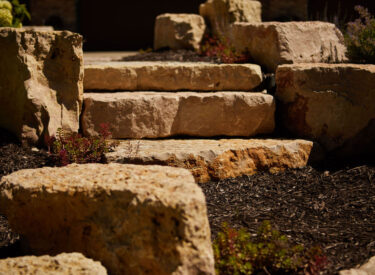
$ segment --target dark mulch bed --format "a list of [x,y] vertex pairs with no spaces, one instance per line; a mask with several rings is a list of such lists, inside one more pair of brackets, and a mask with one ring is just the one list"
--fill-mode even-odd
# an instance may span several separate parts
[[215,57],[201,56],[197,52],[189,50],[163,50],[161,51],[157,51],[140,53],[132,56],[125,57],[120,61],[168,61],[189,62],[204,62],[217,63],[221,63],[219,59]]
[[[361,264],[375,254],[375,166],[369,165],[355,167],[322,171],[309,167],[303,169],[291,170],[275,175],[267,173],[261,173],[253,176],[208,183],[201,185],[206,195],[209,218],[213,237],[217,235],[221,225],[224,221],[236,228],[244,227],[254,234],[263,220],[270,220],[276,228],[288,236],[296,243],[301,243],[307,246],[318,245],[324,248],[330,262],[330,266],[326,274],[335,274],[339,270]],[[14,137],[0,131],[0,177],[20,169],[52,166],[45,151],[39,151],[23,148],[14,142]],[[0,216],[0,258],[17,256],[21,254],[18,245],[19,236],[11,231],[5,217]]]
[[289,237],[293,242],[303,244],[307,247],[318,245],[324,249],[330,263],[326,274],[334,274],[340,270],[353,267],[364,262],[375,254],[375,167],[364,166],[344,169],[332,172],[324,171],[318,171],[311,167],[288,171],[278,174],[263,173],[255,175],[209,183],[201,185],[206,196],[209,217],[213,238],[217,235],[223,222],[228,222],[233,228],[245,228],[254,235],[263,220],[269,220],[276,228]]

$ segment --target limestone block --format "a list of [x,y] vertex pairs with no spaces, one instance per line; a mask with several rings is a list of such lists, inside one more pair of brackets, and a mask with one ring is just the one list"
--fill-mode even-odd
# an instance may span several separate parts
[[225,38],[228,34],[229,28],[232,23],[239,22],[261,22],[261,4],[259,1],[241,0],[207,0],[206,2],[200,5],[199,11],[200,15],[206,19],[213,34],[215,36],[219,38]]
[[44,135],[53,135],[59,127],[69,131],[79,131],[79,119],[83,97],[83,71],[82,48],[82,36],[66,31],[47,32],[10,28],[0,28],[0,127],[7,129],[25,143],[37,144],[43,142]]
[[275,72],[277,66],[282,64],[303,63],[334,63],[346,61],[346,50],[342,33],[338,30],[334,24],[324,22],[312,21],[310,22],[289,22],[243,23],[236,23],[232,25],[231,37],[230,39],[234,47],[239,51],[248,51],[255,62],[263,67],[269,72]]
[[107,62],[100,64],[94,64],[85,66],[84,90],[104,90],[153,91],[157,90],[166,91],[189,90],[194,91],[241,90],[243,91],[252,90],[262,83],[262,74],[260,66],[252,64],[219,64],[188,62]]
[[280,172],[287,168],[300,168],[306,166],[311,154],[313,143],[309,141],[299,140],[287,140],[235,139],[209,140],[205,139],[195,140],[190,139],[188,140],[141,140],[123,141],[116,147],[114,152],[108,153],[107,157],[109,161],[123,163],[154,164],[185,168],[190,170],[195,178],[196,182],[203,183],[212,180],[216,180],[229,178],[233,178],[245,175],[251,175],[260,171]]
[[339,272],[339,275],[374,275],[375,273],[375,257],[372,257],[367,263],[358,268],[353,268],[349,270],[343,270]]
[[184,135],[204,137],[221,136],[251,136],[262,134],[272,133],[274,129],[274,120],[275,104],[273,96],[262,93],[230,92],[205,93],[185,92],[173,93],[163,92],[119,92],[115,93],[85,93],[84,108],[81,120],[83,133],[87,136],[97,135],[101,122],[110,124],[113,138],[159,138]]
[[279,67],[276,73],[276,83],[277,89],[276,96],[280,102],[280,113],[282,117],[283,126],[293,133],[296,137],[314,139],[320,143],[329,151],[339,151],[343,154],[350,155],[366,152],[370,152],[374,148],[375,134],[375,65],[331,64],[296,64],[294,65],[284,65]]
[[0,213],[7,215],[11,227],[24,237],[21,246],[28,247],[32,254],[41,255],[47,253],[56,254],[68,251],[75,251],[102,263],[107,269],[109,274],[214,274],[214,263],[204,194],[196,184],[190,172],[184,169],[158,166],[146,166],[115,164],[89,164],[81,165],[73,164],[62,168],[43,168],[18,171],[2,178],[0,185]]
[[154,49],[157,50],[163,48],[169,48],[175,50],[180,49],[199,50],[202,39],[206,30],[206,26],[203,17],[195,14],[171,14],[170,13],[159,15],[156,19],[155,23],[154,44]]
[[0,274],[25,275],[73,275],[106,275],[107,273],[106,269],[98,262],[85,258],[81,253],[63,253],[56,256],[49,256],[47,255],[38,257],[36,256],[29,256],[13,258],[9,258],[0,260]]

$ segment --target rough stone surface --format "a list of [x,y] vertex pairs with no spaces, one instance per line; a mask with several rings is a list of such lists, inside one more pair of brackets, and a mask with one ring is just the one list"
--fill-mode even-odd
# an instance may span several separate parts
[[354,269],[340,271],[339,275],[374,275],[375,273],[375,257],[372,257],[367,263],[362,266],[358,268],[352,268]]
[[300,20],[304,21],[308,20],[308,0],[259,0],[262,4],[262,19],[265,21],[285,21]]
[[176,62],[109,62],[111,63],[95,64],[85,66],[85,71],[84,86],[85,90],[124,90],[133,91],[162,90],[166,91],[187,90],[197,91],[230,90],[241,90],[245,91],[255,89],[262,81],[262,75],[260,66],[251,64],[222,64],[200,63]]
[[344,155],[350,155],[373,151],[375,140],[375,65],[331,64],[296,64],[294,65],[284,65],[279,67],[276,74],[276,83],[277,89],[276,96],[280,102],[280,113],[282,117],[283,125],[297,137],[317,140],[329,151],[336,151]]
[[13,133],[24,142],[33,144],[43,142],[44,135],[53,135],[59,127],[71,131],[79,131],[79,118],[83,97],[83,78],[82,39],[80,35],[65,31],[61,32],[30,31],[21,29],[9,28],[0,28],[0,127],[7,129]]
[[239,22],[261,22],[261,4],[259,1],[241,0],[207,0],[207,2],[200,5],[199,11],[200,15],[204,17],[207,21],[213,33],[216,37],[222,38],[227,36],[229,28],[232,23]]
[[54,28],[51,26],[24,26],[22,27],[24,30],[33,31],[54,31]]
[[11,258],[0,260],[0,274],[25,275],[91,275],[106,275],[107,273],[106,269],[98,262],[94,262],[93,260],[85,258],[81,253],[63,253],[53,257],[45,255],[40,257],[32,256],[28,256],[15,258]]
[[155,23],[154,44],[154,49],[156,50],[164,48],[169,48],[175,50],[180,49],[199,50],[202,39],[206,30],[206,26],[203,17],[195,14],[171,14],[170,13],[159,15],[156,19]]
[[113,138],[160,138],[181,135],[186,135],[203,137],[222,136],[251,136],[272,133],[274,129],[274,120],[275,104],[273,96],[262,93],[232,92],[203,93],[187,92],[171,93],[165,92],[120,92],[116,93],[86,93],[84,100],[84,109],[81,119],[83,133],[87,136],[97,135],[100,129],[101,122],[110,124]]
[[336,27],[334,24],[324,22],[312,21],[310,22],[289,22],[243,23],[236,23],[232,25],[231,37],[230,39],[234,47],[239,51],[248,51],[254,61],[264,67],[268,72],[274,72],[279,64],[305,63],[316,63],[320,62],[325,63],[332,63],[346,61],[346,50],[342,33]]
[[27,247],[33,255],[53,254],[75,251],[102,263],[107,269],[109,274],[214,274],[214,263],[204,194],[196,184],[190,172],[184,169],[158,166],[145,166],[117,164],[92,164],[80,165],[75,164],[60,168],[45,168],[18,171],[1,179],[0,188],[0,212],[8,216],[10,227],[25,237],[20,246]]
[[267,171],[276,172],[281,171],[286,168],[295,168],[304,167],[309,159],[313,144],[309,141],[299,140],[269,140],[252,139],[248,140],[234,139],[224,140],[160,140],[152,141],[148,140],[130,141],[122,141],[115,151],[107,154],[108,161],[118,162],[145,164],[157,164],[170,166],[187,168],[191,171],[196,181],[202,183],[212,180],[229,178],[233,178],[244,175],[251,175],[259,171]]

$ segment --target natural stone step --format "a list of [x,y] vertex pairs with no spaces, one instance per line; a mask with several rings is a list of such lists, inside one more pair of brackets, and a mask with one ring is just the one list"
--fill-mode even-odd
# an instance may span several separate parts
[[38,255],[49,254],[56,254],[66,251],[75,251],[102,263],[107,269],[109,274],[119,275],[126,274],[191,274],[214,275],[214,263],[204,194],[195,182],[189,170],[171,167],[128,165],[111,163],[107,165],[101,164],[70,165],[62,168],[46,168],[22,170],[3,177],[0,182],[0,213],[7,215],[11,228],[23,236],[20,247],[27,247],[30,253]]
[[260,66],[251,64],[215,64],[199,62],[111,62],[107,63],[85,65],[84,90],[115,90],[142,91],[153,90],[172,91],[181,90],[204,91],[242,90],[243,91],[252,90],[258,86],[262,81],[262,75]]
[[230,178],[246,175],[251,175],[259,171],[269,171],[274,172],[281,171],[286,168],[295,168],[304,167],[308,161],[312,150],[313,142],[302,140],[276,140],[268,139],[266,140],[254,139],[247,140],[243,139],[224,139],[222,140],[157,140],[121,141],[115,151],[107,154],[108,160],[112,162],[146,164],[156,164],[177,167],[181,167],[189,169],[194,176],[196,181],[202,183],[211,180]]
[[205,93],[185,92],[173,93],[161,92],[121,92],[117,93],[85,93],[84,98],[84,110],[82,116],[82,129],[85,136],[97,135],[100,129],[100,124],[106,123],[110,125],[113,138],[160,138],[181,135],[186,135],[203,137],[222,136],[253,136],[257,134],[273,133],[274,127],[274,117],[275,105],[274,98],[270,95],[262,93],[230,92]]
[[363,153],[372,155],[375,151],[375,65],[335,64],[296,64],[279,66],[276,75],[277,97],[279,101],[281,124],[297,137],[316,140],[328,151],[336,153],[342,156],[352,156]]
[[63,253],[56,256],[27,256],[14,258],[0,259],[0,274],[23,275],[36,275],[40,274],[53,275],[66,275],[70,274],[79,275],[107,275],[106,269],[99,263],[85,257],[79,253]]
[[248,51],[251,56],[256,63],[261,65],[270,72],[275,72],[277,66],[283,64],[311,62],[334,63],[346,61],[346,48],[344,44],[343,36],[339,29],[332,23],[314,21],[312,22],[276,22],[254,23],[236,23],[232,25],[231,34],[231,41],[234,47],[239,51]]

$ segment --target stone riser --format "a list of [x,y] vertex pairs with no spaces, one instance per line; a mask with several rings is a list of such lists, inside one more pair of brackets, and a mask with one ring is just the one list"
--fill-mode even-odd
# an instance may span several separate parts
[[183,135],[202,137],[227,136],[241,136],[248,137],[260,134],[269,134],[273,132],[275,123],[274,119],[275,105],[274,98],[270,95],[262,93],[230,92],[205,93],[185,92],[175,93],[149,92],[120,92],[116,93],[85,93],[84,98],[84,108],[81,120],[82,129],[85,136],[97,135],[102,123],[109,123],[113,138],[127,138],[131,139],[144,138],[162,138]]
[[313,143],[309,141],[301,140],[289,140],[228,139],[224,140],[156,140],[122,141],[115,151],[106,155],[110,162],[129,163],[148,165],[154,164],[168,166],[185,168],[190,170],[197,182],[203,183],[212,180],[217,180],[255,174],[256,172],[263,171],[279,172],[287,168],[297,168],[306,166],[311,154]]
[[186,62],[108,62],[104,63],[85,65],[84,90],[110,90],[143,91],[177,91],[181,90],[200,91],[249,91],[254,89],[260,85],[262,81],[262,74],[260,66],[251,64],[215,64],[199,62],[192,63]]

